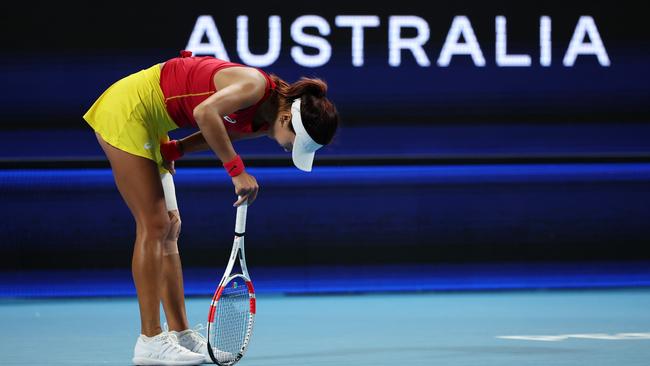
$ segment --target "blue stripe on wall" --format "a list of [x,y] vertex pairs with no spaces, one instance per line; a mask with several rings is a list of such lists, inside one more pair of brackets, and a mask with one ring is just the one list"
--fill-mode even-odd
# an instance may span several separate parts
[[[307,294],[450,291],[538,290],[545,289],[589,289],[643,287],[650,287],[650,262],[631,262],[561,263],[512,263],[457,265],[415,265],[353,266],[269,267],[250,265],[250,272],[258,294]],[[135,296],[135,290],[129,269],[91,270],[28,271],[0,272],[0,298],[88,297]],[[189,296],[208,296],[212,294],[224,269],[220,260],[214,266],[200,268],[184,267],[185,293]]]
[[[374,248],[404,246],[415,248],[444,248],[448,251],[513,246],[519,248],[513,255],[525,255],[543,246],[585,248],[587,255],[610,245],[618,247],[612,254],[643,257],[641,245],[650,237],[650,163],[620,164],[574,164],[381,167],[318,167],[309,175],[292,168],[251,168],[261,187],[260,195],[249,215],[250,235],[258,247],[272,251],[306,244],[309,260],[328,255],[321,248]],[[134,226],[131,216],[116,190],[110,170],[103,169],[83,170],[0,170],[0,192],[3,208],[0,212],[0,228],[8,267],[38,259],[29,255],[47,250],[67,250],[83,254],[96,254],[98,261],[120,249],[132,246]],[[182,242],[186,251],[228,247],[234,219],[234,193],[230,179],[220,168],[210,169],[181,169],[176,176],[177,191],[183,224]]]

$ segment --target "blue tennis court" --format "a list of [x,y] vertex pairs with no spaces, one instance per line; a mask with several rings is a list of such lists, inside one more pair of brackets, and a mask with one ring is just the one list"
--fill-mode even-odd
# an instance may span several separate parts
[[[454,292],[313,296],[259,295],[255,330],[249,350],[240,365],[504,365],[647,365],[650,356],[650,289],[603,290],[580,291]],[[0,351],[3,365],[131,365],[132,348],[139,329],[138,307],[135,298],[109,298],[5,300],[0,303],[0,320],[4,326]],[[204,323],[210,298],[193,297],[187,301],[189,321],[193,324]],[[519,336],[524,339],[503,338]]]
[[[650,262],[634,262],[485,264],[298,267],[250,267],[258,295],[257,317],[250,348],[240,365],[381,365],[402,364],[425,365],[647,365],[650,347]],[[0,276],[0,320],[5,326],[1,352],[3,365],[130,365],[134,341],[139,331],[139,316],[134,287],[128,270],[94,271],[17,271]],[[192,326],[205,325],[211,294],[221,267],[188,268],[184,271],[189,322]]]
[[[155,2],[110,0],[79,12],[58,2],[19,1],[3,12],[0,57],[0,348],[0,366],[74,366],[195,363],[205,359],[205,341],[184,327],[208,328],[213,360],[238,360],[239,366],[650,366],[650,29],[646,13],[634,2],[547,0],[543,2],[466,0],[461,2],[409,1],[206,1]],[[252,207],[240,215],[231,204],[247,194]],[[173,326],[165,333],[165,316],[163,302]]]

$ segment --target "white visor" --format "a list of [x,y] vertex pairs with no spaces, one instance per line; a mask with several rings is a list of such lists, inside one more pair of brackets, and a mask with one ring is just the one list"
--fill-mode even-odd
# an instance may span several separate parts
[[316,143],[307,132],[302,122],[301,113],[301,99],[299,98],[294,100],[291,108],[292,118],[291,122],[296,135],[292,150],[292,157],[294,165],[299,169],[308,172],[312,171],[312,166],[315,154],[315,151],[322,147],[323,145]]

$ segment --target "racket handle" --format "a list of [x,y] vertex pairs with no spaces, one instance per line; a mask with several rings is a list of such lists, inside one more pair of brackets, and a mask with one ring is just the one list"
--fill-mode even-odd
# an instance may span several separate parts
[[[248,206],[247,201],[244,201],[237,209],[235,228],[235,233],[240,234],[244,234],[245,232],[246,222],[247,208]],[[238,197],[241,198],[241,196]]]

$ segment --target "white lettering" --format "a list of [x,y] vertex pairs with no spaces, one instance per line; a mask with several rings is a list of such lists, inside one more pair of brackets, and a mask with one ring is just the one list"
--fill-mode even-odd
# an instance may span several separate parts
[[[214,57],[229,61],[229,58],[213,18],[209,15],[202,15],[198,17],[187,45],[185,48],[195,54],[202,54],[213,55]],[[203,36],[207,36],[208,43],[202,43]]]
[[280,54],[281,44],[281,20],[279,16],[270,16],[268,21],[269,33],[269,45],[267,53],[260,55],[256,55],[250,52],[249,45],[248,18],[247,16],[239,16],[237,19],[237,50],[239,56],[245,64],[257,67],[264,67],[273,64],[278,58]]
[[507,54],[507,39],[506,18],[503,16],[497,16],[495,20],[496,36],[496,64],[501,67],[508,66],[520,67],[523,66],[531,66],[531,56],[525,54],[513,55]]
[[[610,66],[610,60],[604,46],[592,16],[581,16],[575,29],[563,61],[564,66],[571,67],[573,66],[578,55],[596,55],[601,66]],[[589,36],[590,42],[585,44],[584,40],[584,39],[587,34]]]
[[[428,24],[425,20],[417,16],[391,16],[389,19],[389,62],[390,66],[395,67],[400,66],[401,62],[401,49],[409,49],[414,56],[416,61],[419,66],[430,66],[430,61],[422,47],[429,39],[430,31]],[[401,38],[401,29],[408,27],[415,28],[417,32],[417,37],[407,39]]]
[[377,27],[381,24],[378,16],[344,16],[343,15],[335,17],[335,24],[339,27],[352,27],[352,62],[353,66],[358,67],[363,66],[364,62],[364,27]]
[[[470,55],[475,65],[481,67],[485,66],[486,63],[479,45],[470,22],[466,16],[455,16],[436,64],[442,67],[449,66],[452,56],[457,55]],[[466,43],[458,43],[462,34]]]
[[[296,64],[306,67],[322,67],[331,60],[333,50],[329,39],[332,31],[328,20],[318,15],[303,15],[295,19],[289,29],[294,44],[290,48],[291,57]],[[403,50],[411,53],[419,67],[432,66],[424,47],[430,39],[430,28],[427,20],[415,15],[396,15],[388,17],[388,62],[391,67],[401,67]],[[236,52],[243,64],[258,67],[267,67],[277,62],[283,52],[282,37],[282,20],[279,15],[268,16],[268,47],[265,52],[256,54],[250,50],[251,35],[249,31],[249,16],[241,15],[236,18]],[[436,62],[439,67],[449,67],[454,56],[470,56],[474,66],[486,67],[486,61],[469,18],[462,14],[453,18]],[[612,64],[593,17],[585,15],[579,17],[562,62],[565,67],[573,67],[578,56],[585,55],[596,56],[598,63],[605,68]],[[214,19],[209,15],[200,15],[196,20],[186,47],[196,55],[209,55],[225,60],[231,60]],[[338,15],[333,19],[337,27],[351,29],[352,67],[363,67],[365,63],[365,37],[368,29],[381,27],[384,23],[378,15]],[[507,17],[495,16],[495,66],[500,67],[532,67],[532,57],[530,53],[508,54]],[[551,17],[544,15],[539,17],[539,63],[541,67],[550,67],[553,61],[552,24]]]
[[552,58],[551,54],[552,50],[551,31],[551,18],[547,16],[542,16],[540,19],[540,65],[546,67],[551,66]]
[[291,56],[297,64],[307,67],[317,67],[322,66],[330,60],[331,56],[331,46],[328,41],[324,38],[304,33],[304,28],[311,27],[315,27],[321,35],[329,35],[331,31],[329,24],[324,18],[316,15],[305,15],[297,18],[291,26],[291,34],[294,41],[301,45],[311,47],[318,49],[317,55],[308,55],[304,53],[303,48],[299,46],[295,46],[291,48]]

